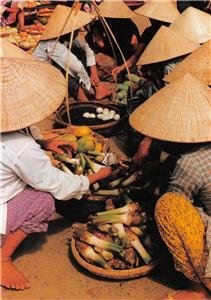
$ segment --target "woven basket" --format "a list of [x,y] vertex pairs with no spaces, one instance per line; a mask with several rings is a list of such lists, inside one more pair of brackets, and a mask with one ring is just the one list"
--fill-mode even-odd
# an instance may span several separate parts
[[[119,131],[123,128],[126,123],[127,117],[126,106],[112,102],[108,103],[104,103],[97,101],[92,102],[72,103],[69,108],[71,117],[72,125],[83,125],[87,126],[94,131],[99,133],[106,137],[110,137],[115,135]],[[95,112],[98,106],[104,108],[108,108],[109,110],[113,109],[117,113],[120,115],[120,120],[117,121],[113,120],[100,124],[93,124],[93,120],[87,119],[82,120],[78,117],[81,115],[81,110],[91,112]],[[65,105],[62,105],[58,110],[55,117],[56,125],[57,123],[60,127],[64,127],[68,126],[67,117],[67,113]],[[100,123],[102,122],[98,120]]]
[[[54,139],[59,137],[60,136],[68,134],[73,134],[75,129],[76,128],[79,126],[69,125],[68,127],[59,129],[54,129],[42,132],[42,135],[44,139]],[[102,143],[103,147],[103,152],[107,152],[110,149],[112,152],[112,148],[111,150],[110,147],[108,139],[107,139],[101,135],[95,132],[93,132],[93,136],[99,141]]]
[[153,270],[157,265],[159,261],[158,259],[157,259],[153,261],[149,264],[144,266],[132,269],[124,270],[110,270],[101,268],[93,265],[85,261],[79,254],[76,248],[75,240],[74,237],[71,241],[71,250],[73,255],[75,259],[78,263],[80,265],[87,270],[92,273],[98,276],[102,277],[115,279],[117,280],[134,278],[146,275],[147,274]]

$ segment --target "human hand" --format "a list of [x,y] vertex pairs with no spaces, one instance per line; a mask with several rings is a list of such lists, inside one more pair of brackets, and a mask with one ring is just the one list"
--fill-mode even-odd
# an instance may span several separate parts
[[121,66],[117,66],[112,70],[112,74],[113,78],[117,77],[115,76],[122,72],[125,68],[125,65],[119,65]]
[[91,66],[90,69],[90,80],[92,85],[95,86],[99,85],[100,84],[100,80],[98,75],[96,66]]
[[135,163],[140,163],[142,162],[144,158],[146,158],[149,154],[150,147],[152,143],[152,139],[149,137],[145,137],[141,142],[139,145],[137,152],[135,153],[132,159]]
[[[45,150],[51,151],[56,153],[57,154],[64,154],[66,152],[71,156],[71,151],[67,149],[70,148],[75,152],[77,151],[77,146],[73,143],[70,141],[65,141],[57,139],[53,139],[49,140],[45,140],[44,143]],[[62,149],[60,148],[66,148],[65,151]]]
[[98,172],[88,175],[88,177],[90,184],[92,184],[96,182],[106,178],[112,175],[112,168],[110,167],[102,167]]
[[18,5],[13,5],[15,6],[9,7],[5,10],[10,13],[16,13],[20,10],[19,9]]

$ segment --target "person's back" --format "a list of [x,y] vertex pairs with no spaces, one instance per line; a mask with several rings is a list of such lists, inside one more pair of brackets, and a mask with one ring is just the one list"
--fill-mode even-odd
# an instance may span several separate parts
[[181,158],[178,160],[175,168],[171,178],[168,190],[173,192],[177,192],[184,195],[189,199],[197,202],[197,205],[201,205],[206,213],[211,217],[211,201],[210,203],[211,195],[211,184],[210,186],[211,178],[211,144],[205,146],[181,155]]

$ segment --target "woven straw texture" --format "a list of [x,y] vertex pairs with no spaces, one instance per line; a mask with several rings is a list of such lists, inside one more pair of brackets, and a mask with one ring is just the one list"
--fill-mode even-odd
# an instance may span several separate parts
[[144,266],[132,269],[126,270],[117,270],[105,269],[98,267],[95,266],[85,261],[79,254],[76,248],[75,241],[74,237],[71,241],[71,250],[74,257],[79,264],[84,268],[90,272],[98,276],[107,278],[118,279],[116,280],[134,278],[146,275],[156,267],[159,261],[158,259],[153,261],[149,264]]
[[161,26],[142,54],[136,64],[138,65],[142,65],[160,62],[175,58],[189,53],[193,51],[200,46],[198,44],[193,42],[187,39],[176,32],[172,30],[165,26]]
[[207,13],[201,11],[195,8],[191,7],[188,7],[176,20],[176,21],[171,24],[170,27],[173,30],[195,42],[202,43],[203,43],[211,39],[211,16]]
[[203,82],[208,85],[211,85],[211,40],[210,40],[204,44],[197,49],[175,67],[175,69],[166,76],[164,78],[165,81],[170,82],[177,80],[180,77],[187,72],[191,73],[193,75]]
[[41,40],[46,40],[55,38],[61,35],[63,35],[69,33],[82,27],[89,23],[90,23],[93,18],[91,15],[78,10],[77,11],[65,6],[59,5],[57,5],[46,26],[41,38]]
[[115,1],[117,0],[104,0],[98,7],[100,16],[106,17],[109,18],[134,18],[135,16],[135,15],[131,9],[121,0]]
[[167,1],[151,1],[146,3],[142,6],[134,11],[135,13],[154,19],[170,23],[174,22],[179,16],[180,14],[175,5],[172,1]]
[[25,51],[20,49],[20,48],[16,46],[10,42],[9,42],[4,38],[0,38],[0,57],[8,57],[21,58],[30,59],[34,59],[33,56],[32,56]]
[[48,63],[40,62],[34,59],[29,60],[18,58],[4,58],[0,58],[0,108],[1,106],[0,115],[0,132],[5,132],[17,130],[31,125],[42,120],[47,117],[56,110],[63,100],[66,93],[66,84],[65,79],[59,71]]
[[160,90],[151,97],[143,104],[136,109],[131,115],[129,121],[131,126],[143,134],[158,139],[168,141],[186,143],[206,142],[211,140],[211,106],[210,89],[190,74],[187,73],[177,81],[171,83]]

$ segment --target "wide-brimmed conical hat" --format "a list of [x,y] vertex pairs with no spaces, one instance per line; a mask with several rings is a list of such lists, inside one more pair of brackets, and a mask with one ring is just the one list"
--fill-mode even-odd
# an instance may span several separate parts
[[165,22],[170,23],[174,22],[179,16],[180,14],[175,5],[171,0],[168,0],[164,1],[152,1],[145,3],[145,4],[134,11],[135,13],[154,19]]
[[165,26],[161,26],[153,38],[147,46],[142,54],[136,64],[139,65],[143,65],[155,63],[175,58],[189,53],[193,51],[200,45],[191,41]]
[[99,12],[100,16],[106,17],[109,18],[134,18],[135,16],[135,15],[131,9],[121,0],[115,1],[117,0],[104,0],[98,7]]
[[188,7],[170,26],[170,28],[175,31],[181,35],[186,37],[195,42],[202,43],[203,43],[211,39],[211,16],[207,13],[201,11],[195,8],[191,7]]
[[130,125],[139,132],[147,136],[157,139],[166,141],[186,143],[194,143],[211,141],[211,97],[210,89],[189,73],[187,73],[178,80],[169,84],[157,92],[152,96],[143,104],[136,108],[129,118]]
[[150,21],[148,17],[147,19],[147,17],[136,14],[136,16],[137,17],[133,18],[133,21],[139,30],[140,34],[142,34],[146,28],[150,27],[151,26],[151,22]]
[[180,63],[176,66],[174,70],[164,77],[164,81],[171,82],[176,80],[180,77],[187,72],[189,72],[190,73],[203,82],[208,85],[211,85],[211,39],[204,44],[202,45],[187,57]]
[[63,35],[69,33],[82,27],[89,23],[90,23],[93,18],[91,15],[86,13],[79,10],[72,9],[68,7],[60,5],[57,5],[54,10],[49,20],[41,37],[41,40],[46,40],[55,38],[61,35]]
[[8,41],[4,38],[0,38],[0,57],[6,57],[21,58],[30,59],[34,59],[34,57],[29,54],[25,51],[21,49],[17,46]]
[[0,108],[0,132],[7,132],[16,130],[27,127],[44,119],[54,112],[57,109],[64,99],[66,92],[66,83],[65,79],[59,70],[49,64],[49,63],[37,61],[36,59],[31,59],[0,57]]

